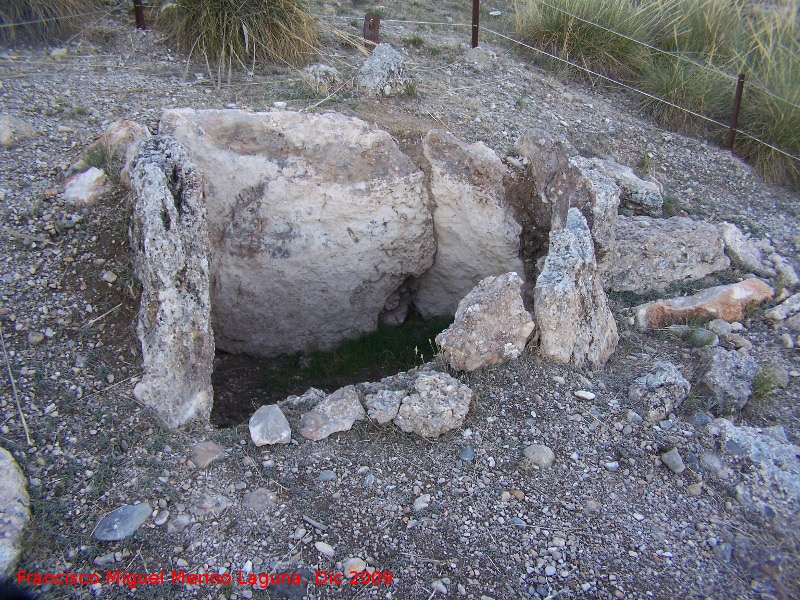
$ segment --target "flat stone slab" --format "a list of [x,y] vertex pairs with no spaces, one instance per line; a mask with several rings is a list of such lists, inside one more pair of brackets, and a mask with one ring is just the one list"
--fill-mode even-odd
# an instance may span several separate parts
[[680,297],[647,303],[634,308],[637,326],[641,329],[659,328],[676,323],[683,323],[699,319],[721,319],[730,323],[744,319],[746,310],[749,306],[767,301],[774,296],[774,290],[767,284],[756,277],[733,284],[709,288],[691,296]]
[[148,520],[153,511],[149,503],[145,502],[139,504],[123,506],[113,511],[104,517],[96,526],[92,534],[95,539],[102,541],[120,541],[132,535],[144,523]]

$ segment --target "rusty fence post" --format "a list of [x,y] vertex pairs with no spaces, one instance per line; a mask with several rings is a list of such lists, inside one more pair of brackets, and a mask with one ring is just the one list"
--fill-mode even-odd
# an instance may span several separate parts
[[380,17],[372,12],[366,14],[363,27],[363,36],[364,40],[374,43],[376,45],[380,43]]
[[133,0],[134,9],[136,22],[136,27],[139,29],[145,29],[145,24],[143,7],[142,0]]
[[731,120],[728,138],[728,146],[729,150],[733,150],[741,102],[745,77],[745,74],[739,74],[736,87],[734,100],[733,111],[731,116]]
[[472,11],[472,28],[471,47],[475,49],[478,45],[479,29],[479,22],[480,0],[473,0]]

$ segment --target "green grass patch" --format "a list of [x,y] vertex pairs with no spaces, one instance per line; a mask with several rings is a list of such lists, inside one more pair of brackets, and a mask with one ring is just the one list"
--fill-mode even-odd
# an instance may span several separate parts
[[268,359],[218,354],[212,379],[215,395],[212,422],[218,426],[234,426],[246,421],[260,405],[279,402],[291,395],[300,395],[312,386],[330,393],[341,387],[361,382],[376,381],[422,364],[433,359],[438,351],[434,338],[452,323],[452,317],[441,317],[424,320],[418,317],[408,319],[402,326],[379,326],[377,330],[356,339],[346,341],[332,350],[298,354]]
[[390,375],[416,366],[434,358],[436,351],[434,337],[452,323],[452,318],[445,317],[426,320],[412,319],[398,327],[382,325],[375,331],[353,340],[346,341],[334,350],[323,352],[314,352],[304,357],[300,356],[292,357],[287,365],[287,369],[268,376],[264,382],[265,388],[281,387],[300,369],[312,384],[328,389]]
[[747,158],[768,182],[800,184],[800,163],[784,153],[800,156],[800,13],[792,0],[778,0],[768,3],[720,0],[552,0],[547,7],[537,0],[515,0],[517,38],[555,55],[636,87],[667,103],[651,98],[642,100],[642,106],[664,125],[684,130],[709,132],[721,142],[727,137],[727,131],[681,109],[685,109],[724,123],[730,119],[737,75],[744,72],[746,80],[738,126],[739,130],[763,140],[780,149],[775,150],[744,135],[737,136],[736,151]]

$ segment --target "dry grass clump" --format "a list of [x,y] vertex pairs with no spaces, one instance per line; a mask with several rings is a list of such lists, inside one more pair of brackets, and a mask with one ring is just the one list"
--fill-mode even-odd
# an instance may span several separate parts
[[0,0],[0,43],[14,43],[19,36],[40,41],[57,39],[75,30],[83,16],[98,8],[93,0]]
[[[619,0],[517,0],[517,34],[524,40],[552,53],[639,88],[658,98],[724,123],[730,118],[737,74],[746,73],[746,83],[738,129],[800,157],[800,9],[793,0],[778,0],[768,3],[722,0]],[[800,163],[782,153],[743,135],[738,135],[736,150],[751,161],[767,181],[800,185]],[[702,122],[678,108],[653,99],[645,99],[642,104],[661,122],[672,127],[694,129]],[[726,132],[719,130],[719,139],[724,139]]]
[[316,55],[318,44],[318,24],[309,12],[305,0],[176,0],[163,5],[159,14],[158,23],[168,36],[182,45],[190,55],[198,52],[210,63],[219,65],[223,68],[236,64],[246,67],[260,60],[269,60],[288,63],[297,66],[305,64]]

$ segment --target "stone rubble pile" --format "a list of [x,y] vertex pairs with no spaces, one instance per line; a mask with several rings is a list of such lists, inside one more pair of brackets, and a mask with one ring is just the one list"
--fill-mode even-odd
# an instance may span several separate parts
[[[430,364],[383,379],[379,382],[350,385],[328,394],[312,388],[300,397],[289,397],[279,405],[262,406],[252,417],[249,423],[251,438],[256,445],[288,443],[291,437],[291,430],[282,410],[307,409],[300,417],[299,434],[309,440],[320,441],[337,432],[348,431],[357,421],[369,418],[381,425],[391,422],[406,433],[414,433],[427,438],[435,438],[462,425],[468,413],[473,394],[470,388],[448,374],[434,371]],[[265,436],[264,431],[280,431],[282,435]]]

